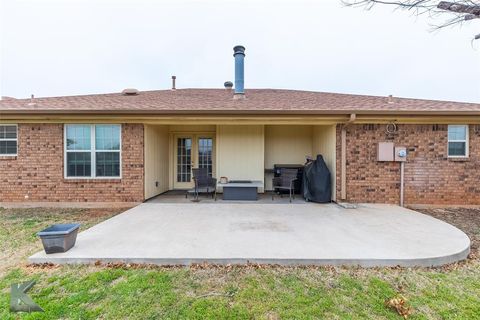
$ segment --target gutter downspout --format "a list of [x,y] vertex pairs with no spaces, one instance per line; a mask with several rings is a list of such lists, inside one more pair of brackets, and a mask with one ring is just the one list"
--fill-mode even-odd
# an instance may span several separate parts
[[341,200],[346,200],[346,158],[347,154],[346,137],[346,127],[353,123],[356,119],[356,114],[352,113],[354,114],[350,114],[350,118],[349,119],[346,123],[342,125],[341,134]]

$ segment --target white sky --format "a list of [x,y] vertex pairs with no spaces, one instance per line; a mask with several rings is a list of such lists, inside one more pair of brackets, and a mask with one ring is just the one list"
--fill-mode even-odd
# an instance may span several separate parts
[[378,6],[371,11],[343,7],[340,0],[284,1],[166,0],[162,1],[132,0],[0,0],[1,37],[0,94],[13,97],[46,96],[116,92],[128,87],[146,90],[170,88],[170,75],[177,75],[177,87],[222,88],[224,81],[234,79],[233,45],[241,44],[246,47],[245,88],[280,88],[394,96],[480,102],[480,40],[472,46],[471,38],[480,31],[480,22],[476,21],[462,27],[449,28],[439,32],[431,32],[430,24],[434,22],[426,17],[415,17],[404,11],[394,11],[392,7]]

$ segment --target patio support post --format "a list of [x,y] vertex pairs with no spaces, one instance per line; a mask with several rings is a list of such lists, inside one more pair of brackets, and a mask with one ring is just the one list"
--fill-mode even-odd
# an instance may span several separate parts
[[349,119],[346,123],[342,125],[341,134],[341,200],[345,200],[346,198],[346,159],[347,155],[346,136],[346,127],[355,121],[356,117],[356,114],[350,114],[350,118]]

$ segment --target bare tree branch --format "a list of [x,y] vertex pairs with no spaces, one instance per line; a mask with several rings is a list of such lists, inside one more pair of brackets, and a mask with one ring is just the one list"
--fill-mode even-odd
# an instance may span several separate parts
[[[439,16],[449,16],[442,23],[435,25],[435,29],[439,29],[455,25],[459,25],[467,21],[475,20],[480,18],[480,0],[459,0],[449,1],[429,0],[395,0],[391,1],[387,0],[342,0],[342,3],[347,6],[358,7],[363,7],[368,10],[377,4],[382,5],[389,5],[412,12],[416,15],[428,14],[431,18],[436,18]],[[475,40],[480,39],[480,34],[475,36]]]
[[478,5],[467,5],[459,3],[443,1],[441,1],[437,6],[437,8],[448,11],[459,13],[465,13],[470,14],[476,16],[480,16],[480,4]]

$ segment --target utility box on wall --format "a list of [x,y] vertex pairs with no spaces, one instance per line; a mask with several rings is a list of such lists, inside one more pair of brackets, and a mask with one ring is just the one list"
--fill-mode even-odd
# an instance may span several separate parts
[[379,142],[377,146],[377,161],[394,161],[395,157],[394,156],[394,143],[392,142]]

